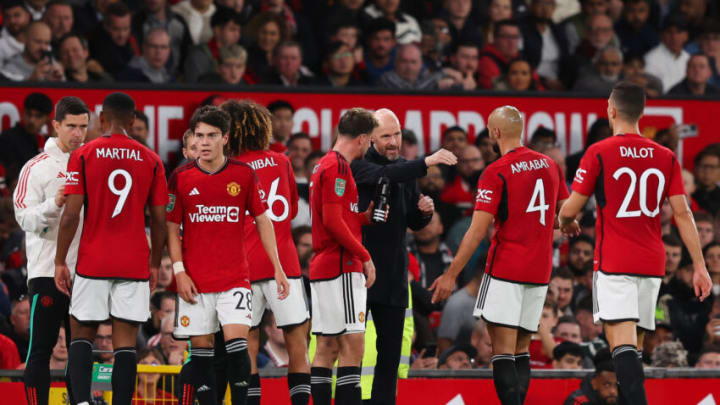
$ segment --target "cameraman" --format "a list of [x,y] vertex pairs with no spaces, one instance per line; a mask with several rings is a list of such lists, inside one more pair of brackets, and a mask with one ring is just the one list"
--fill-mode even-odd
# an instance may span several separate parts
[[390,184],[388,201],[389,211],[386,222],[363,228],[363,244],[368,250],[376,266],[377,279],[368,292],[367,300],[368,310],[377,330],[377,361],[374,372],[371,404],[395,404],[398,367],[400,361],[405,313],[408,303],[408,256],[406,242],[406,229],[419,230],[429,223],[434,210],[433,200],[420,194],[415,180],[426,175],[427,167],[440,164],[455,165],[458,159],[449,151],[442,149],[430,156],[409,161],[400,156],[402,138],[399,120],[393,112],[387,109],[380,109],[374,114],[379,123],[371,135],[372,145],[363,159],[353,161],[351,167],[358,189],[360,210],[364,211],[375,198],[379,180],[384,177]]

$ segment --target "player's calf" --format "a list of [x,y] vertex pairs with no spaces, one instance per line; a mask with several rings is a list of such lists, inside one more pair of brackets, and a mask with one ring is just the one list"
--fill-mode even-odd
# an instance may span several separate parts
[[233,404],[246,404],[248,391],[251,367],[247,347],[247,338],[238,337],[226,340],[225,345],[227,356],[227,377],[231,390]]
[[634,345],[622,345],[614,348],[612,354],[618,381],[618,386],[620,393],[620,397],[623,397],[628,404],[639,405],[647,405],[647,401],[644,386],[644,380],[645,380],[643,368],[636,348]]
[[300,325],[290,326],[283,329],[285,341],[289,356],[288,381],[288,386],[292,405],[307,405],[311,394],[311,381],[310,368],[307,359],[307,322]]
[[502,405],[522,405],[519,380],[515,364],[514,354],[497,354],[492,357],[491,362],[493,366],[493,376],[496,392]]

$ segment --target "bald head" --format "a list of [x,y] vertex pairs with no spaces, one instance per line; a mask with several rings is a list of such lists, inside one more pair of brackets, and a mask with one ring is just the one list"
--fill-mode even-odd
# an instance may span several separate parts
[[26,29],[26,42],[24,51],[29,60],[34,63],[38,63],[45,57],[44,53],[50,49],[51,35],[51,31],[47,24],[40,21],[36,21],[29,24]]
[[491,136],[497,139],[518,140],[521,138],[523,127],[523,119],[518,109],[513,106],[506,105],[495,109],[491,114],[488,120],[488,126]]
[[394,112],[385,108],[375,111],[374,115],[379,125],[371,132],[371,139],[377,152],[390,160],[396,160],[400,155],[400,150],[402,143],[401,127],[398,119]]

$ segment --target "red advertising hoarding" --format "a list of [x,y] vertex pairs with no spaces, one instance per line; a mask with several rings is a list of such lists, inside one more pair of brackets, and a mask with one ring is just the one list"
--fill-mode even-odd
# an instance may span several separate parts
[[[492,379],[488,378],[461,379],[441,378],[412,378],[399,381],[397,405],[500,405],[496,395]],[[656,405],[713,405],[720,402],[720,384],[717,379],[707,378],[672,378],[658,379],[648,378],[645,385],[649,404]],[[562,405],[567,397],[580,386],[580,380],[576,378],[559,379],[543,378],[532,379],[525,405]],[[289,404],[287,378],[262,378],[262,405],[280,405]],[[0,383],[0,391],[3,397],[3,403],[22,405],[26,404],[22,382]]]
[[[475,134],[484,128],[489,114],[495,107],[508,104],[516,106],[525,116],[525,137],[541,126],[552,129],[558,134],[559,142],[568,154],[582,149],[587,128],[598,118],[606,116],[607,100],[600,98],[480,96],[476,95],[368,94],[281,92],[215,92],[204,90],[124,89],[135,99],[139,109],[145,112],[150,121],[150,144],[164,160],[172,160],[194,109],[208,96],[216,94],[229,98],[252,99],[263,104],[280,99],[289,101],[296,109],[293,132],[304,131],[311,136],[316,148],[329,149],[333,130],[345,110],[357,106],[373,109],[385,107],[393,110],[398,116],[403,126],[413,130],[419,138],[421,150],[430,151],[439,148],[441,132],[449,126],[458,125]],[[641,125],[643,132],[650,133],[675,123],[696,125],[697,131],[683,131],[678,152],[685,167],[692,167],[692,159],[701,148],[710,143],[720,141],[720,135],[715,128],[714,121],[720,114],[720,101],[678,100],[649,100]],[[0,129],[5,129],[19,120],[23,99],[31,92],[42,91],[55,102],[63,96],[74,95],[84,99],[92,109],[98,112],[103,99],[112,89],[41,88],[8,87],[2,89],[0,94]]]

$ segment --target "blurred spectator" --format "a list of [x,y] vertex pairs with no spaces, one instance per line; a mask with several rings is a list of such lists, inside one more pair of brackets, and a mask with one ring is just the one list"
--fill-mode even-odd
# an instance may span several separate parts
[[284,100],[277,100],[270,103],[267,107],[272,116],[273,141],[270,146],[270,149],[279,153],[283,153],[287,150],[285,145],[292,133],[293,127],[293,117],[295,110],[291,104]]
[[487,12],[487,20],[485,23],[483,28],[484,32],[484,37],[482,43],[487,44],[492,43],[494,40],[495,24],[500,21],[512,19],[513,18],[512,7],[512,0],[491,0]]
[[658,45],[659,41],[659,36],[656,28],[649,22],[650,10],[650,2],[646,0],[624,0],[623,18],[615,25],[615,31],[620,40],[623,53],[641,56],[645,55],[648,51]]
[[707,345],[720,345],[720,299],[718,299],[716,294],[714,296],[713,304],[711,311],[708,316],[709,320],[705,326],[704,331],[705,337],[704,335],[703,343]]
[[710,64],[712,71],[712,75],[709,83],[717,87],[720,87],[720,75],[719,71],[720,65],[720,22],[716,21],[708,21],[698,41],[699,43],[699,49],[703,54],[707,55],[710,60]]
[[354,66],[363,63],[363,48],[359,40],[360,30],[357,24],[351,19],[342,19],[336,22],[330,32],[329,41],[334,42],[338,41],[347,45],[350,49],[353,55]]
[[557,136],[554,131],[543,126],[540,126],[532,133],[528,147],[533,150],[538,151],[542,151],[551,147],[555,146],[557,143]]
[[65,370],[67,364],[68,358],[68,353],[66,343],[66,331],[64,327],[60,325],[59,332],[57,342],[53,349],[50,357],[49,368],[51,370]]
[[219,53],[220,48],[233,44],[237,44],[240,39],[241,33],[241,24],[240,15],[233,11],[225,8],[220,8],[213,15],[211,19],[211,24],[213,36],[208,42],[197,45],[191,48],[185,61],[184,68],[185,82],[195,82],[203,75],[212,73],[216,70]]
[[564,405],[615,405],[618,401],[618,392],[617,379],[614,368],[613,361],[609,359],[596,364],[594,374],[588,376],[582,379],[581,384],[579,389],[575,391],[565,400]]
[[608,14],[609,4],[609,0],[584,0],[580,2],[581,8],[580,12],[566,19],[561,25],[564,29],[568,43],[568,49],[570,53],[574,53],[584,37],[585,39],[588,35],[587,28],[587,23],[590,18],[594,16]]
[[489,137],[489,130],[486,128],[479,133],[478,133],[475,140],[475,144],[481,152],[484,161],[486,166],[490,164],[496,160],[500,157],[499,150],[496,150],[496,146]]
[[[174,74],[180,66],[181,61],[184,60],[185,53],[193,43],[190,35],[190,31],[183,18],[171,10],[167,0],[142,0],[142,8],[133,15],[131,28],[133,36],[139,41],[139,45],[142,45],[146,37],[153,28],[163,28],[169,33],[171,50],[170,55],[170,60],[168,64],[168,71]],[[191,82],[195,80],[186,79]]]
[[392,71],[394,68],[396,50],[395,25],[393,22],[384,18],[377,18],[369,22],[364,29],[365,31],[364,36],[366,44],[365,56],[364,58],[367,71],[372,81],[378,81],[384,73]]
[[559,319],[557,324],[554,329],[553,334],[555,338],[561,339],[565,341],[572,342],[578,344],[582,342],[581,333],[581,329],[579,323],[571,316],[564,316]]
[[504,90],[524,92],[542,90],[542,87],[536,72],[532,70],[530,63],[525,59],[520,58],[509,62],[507,74],[497,77],[494,82],[493,89],[498,90]]
[[710,60],[706,55],[700,54],[691,55],[687,63],[687,69],[686,78],[669,90],[668,94],[675,95],[692,95],[699,96],[719,94],[720,89],[708,83],[712,75],[712,71],[710,67]]
[[440,325],[437,331],[438,341],[438,351],[442,352],[454,343],[467,343],[474,327],[476,323],[476,319],[473,315],[477,296],[484,273],[487,256],[478,258],[474,276],[465,287],[454,292],[447,301],[443,309]]
[[556,346],[553,351],[553,369],[578,370],[582,368],[581,364],[584,354],[582,348],[578,343],[568,341],[564,341]]
[[449,25],[446,20],[439,18],[426,20],[421,24],[422,34],[422,40],[419,44],[422,52],[425,65],[432,70],[440,70],[447,61],[447,55],[449,48],[453,42],[449,32]]
[[715,217],[720,211],[720,188],[718,185],[720,182],[720,146],[715,144],[707,146],[696,155],[694,160],[695,178],[697,185],[696,191],[692,195],[699,206]]
[[146,337],[148,347],[156,347],[160,342],[162,337],[161,330],[161,321],[167,316],[175,313],[177,296],[174,293],[165,291],[158,291],[152,294],[150,301],[151,318],[143,324],[140,333]]
[[139,48],[135,39],[131,34],[131,16],[130,11],[126,5],[122,2],[115,2],[107,6],[102,22],[96,29],[94,34],[91,36],[90,47],[90,53],[102,66],[104,70],[114,77],[125,68],[132,58],[139,53]]
[[317,45],[314,41],[316,40],[310,21],[307,20],[304,13],[293,11],[302,7],[296,3],[293,7],[284,0],[260,0],[260,8],[264,11],[272,13],[282,18],[283,22],[286,27],[287,35],[283,40],[296,40],[301,46],[303,57],[307,64],[311,66],[318,64],[318,56]]
[[[141,111],[135,109],[134,114],[134,118],[133,125],[129,128],[128,135],[141,143],[146,146],[149,144],[147,142],[149,134],[149,121],[147,115]],[[158,285],[158,288],[164,288],[167,284],[163,286]]]
[[459,156],[468,144],[468,136],[466,131],[462,128],[458,126],[454,126],[446,129],[443,133],[441,137],[441,147],[448,150],[457,156]]
[[548,298],[553,301],[561,312],[567,315],[571,314],[570,304],[572,300],[574,275],[568,268],[560,268],[552,275],[549,286]]
[[438,361],[437,352],[432,356],[428,355],[427,352],[428,348],[424,347],[417,355],[413,354],[413,359],[410,366],[411,369],[437,369]]
[[[169,256],[167,254],[162,257],[161,261],[161,265],[158,271],[157,286],[158,289],[164,289],[168,287],[171,283],[173,279],[173,275],[172,262]],[[136,121],[140,120],[136,118]]]
[[566,159],[562,148],[558,146],[553,146],[541,152],[557,163],[565,178],[567,170],[565,160]]
[[31,15],[24,6],[22,0],[9,0],[2,3],[2,20],[3,26],[0,32],[0,66],[4,65],[7,60],[14,56],[23,52],[25,39],[24,34],[26,28],[31,21]]
[[72,0],[73,2],[74,23],[72,31],[84,36],[93,33],[103,18],[102,17],[106,12],[109,5],[118,1],[116,0],[104,0],[94,1]]
[[[595,324],[593,317],[593,301],[592,296],[588,296],[578,301],[575,310],[575,319],[580,327],[581,337],[582,343],[594,342],[603,332],[603,328],[601,324]],[[596,353],[590,353],[593,355]]]
[[22,53],[16,54],[7,60],[2,68],[1,74],[12,81],[65,81],[63,68],[54,58],[50,50],[51,32],[49,27],[45,23],[36,21],[29,24],[25,30],[25,47]]
[[475,368],[487,368],[490,366],[490,362],[492,355],[492,345],[486,322],[479,318],[475,323],[471,334],[470,341],[471,345],[476,349],[477,353],[474,365]]
[[281,42],[286,40],[287,36],[287,29],[284,20],[280,16],[273,13],[263,12],[254,17],[246,28],[245,32],[245,36],[249,45],[247,49],[248,53],[248,63],[251,71],[255,78],[260,78],[268,73],[275,49]]
[[[177,401],[171,393],[159,388],[158,383],[161,377],[160,373],[150,373],[144,372],[137,374],[136,388],[133,397],[132,405],[168,404],[177,403]],[[162,354],[156,349],[142,348],[137,351],[137,359],[138,365],[153,366],[163,365],[165,364],[162,360]],[[162,387],[166,389],[170,387]]]
[[18,350],[15,344],[10,337],[0,333],[0,369],[15,369],[22,364],[19,357]]
[[211,0],[183,0],[171,7],[172,11],[182,17],[187,25],[193,44],[198,45],[206,43],[212,38],[212,31],[210,22],[212,15],[216,12],[216,7]]
[[413,160],[417,158],[420,154],[418,142],[417,138],[415,134],[412,130],[406,129],[402,129],[402,143],[400,151],[402,157],[408,160]]
[[552,331],[558,323],[558,307],[548,296],[543,305],[539,327],[537,333],[532,335],[529,348],[531,368],[551,368],[552,364],[552,358],[554,347],[562,341],[552,336]]
[[[670,281],[677,271],[680,265],[682,258],[682,248],[683,246],[681,241],[676,235],[668,234],[662,237],[663,242],[666,255],[665,270],[665,276],[663,280],[663,286],[661,287],[661,291]],[[659,294],[662,295],[662,292]]]
[[584,275],[587,268],[592,266],[595,242],[592,238],[585,235],[580,235],[570,240],[568,254],[568,268],[577,279]]
[[576,63],[579,63],[580,68],[589,65],[598,52],[610,46],[619,48],[619,41],[615,35],[612,22],[609,16],[602,14],[590,16],[587,20],[585,34],[581,42],[575,51],[575,55]]
[[234,85],[249,85],[249,79],[246,74],[247,60],[247,53],[243,47],[234,43],[219,48],[218,55],[217,65],[214,72],[210,72],[203,75],[197,80],[201,83],[220,83]]
[[112,320],[107,320],[98,325],[94,341],[96,352],[94,354],[96,358],[95,360],[101,363],[110,364],[114,362],[113,344],[112,337]]
[[197,143],[192,136],[192,131],[188,129],[183,135],[182,142],[182,154],[186,162],[197,159],[199,152]]
[[485,166],[482,156],[479,149],[473,145],[466,145],[458,155],[457,175],[453,181],[446,185],[441,196],[442,200],[447,203],[452,204],[463,210],[472,209],[474,206],[476,187],[479,176]]
[[53,0],[48,3],[42,19],[50,28],[52,37],[51,41],[53,50],[57,51],[60,39],[72,30],[74,19],[73,14],[73,10],[70,4],[64,0]]
[[688,39],[688,31],[687,24],[681,16],[671,15],[665,21],[660,36],[661,43],[648,52],[645,56],[646,68],[647,72],[656,76],[663,82],[663,93],[668,91],[685,77],[687,65],[690,56],[683,48]]
[[398,45],[396,54],[394,70],[384,73],[380,79],[380,83],[387,88],[396,89],[412,89],[417,90],[446,89],[457,84],[461,81],[462,77],[457,71],[447,68],[442,71],[432,72],[424,68],[422,60],[422,54],[419,46],[412,44]]
[[264,315],[262,325],[262,329],[267,336],[267,340],[263,346],[261,347],[259,352],[267,356],[272,361],[265,367],[272,367],[279,368],[288,367],[289,363],[289,355],[282,330],[276,326],[275,318],[272,312],[268,310]]
[[276,46],[273,52],[272,65],[272,70],[263,80],[263,84],[281,85],[287,87],[295,87],[299,85],[309,85],[313,84],[315,80],[311,71],[303,65],[302,50],[299,43],[291,41],[286,41]]
[[694,367],[701,369],[720,369],[720,348],[711,346],[709,346],[701,352],[699,357]]
[[364,12],[371,20],[383,18],[393,22],[395,26],[395,37],[399,44],[420,43],[422,36],[417,20],[413,17],[399,10],[400,0],[374,0],[371,4],[364,8]]
[[502,74],[507,74],[510,61],[518,57],[518,49],[520,38],[520,30],[516,22],[509,20],[498,21],[494,26],[494,37],[493,42],[488,44],[481,50],[478,65],[478,84],[480,88],[488,89],[492,88],[493,80]]
[[46,6],[49,0],[25,0],[25,6],[30,13],[34,21],[41,20],[43,15],[46,10]]
[[479,49],[475,43],[469,42],[461,42],[456,45],[449,59],[451,67],[462,75],[462,88],[465,90],[474,90],[478,88],[478,69],[480,57]]
[[714,228],[713,217],[707,213],[702,211],[697,211],[693,213],[693,215],[700,242],[702,248],[704,248],[710,243],[714,240]]
[[609,95],[613,88],[620,78],[623,65],[623,57],[621,51],[613,45],[610,45],[605,48],[597,52],[593,58],[593,66],[584,70],[580,75],[573,88],[574,91],[594,93]]
[[475,43],[479,45],[483,44],[484,40],[484,35],[482,25],[473,9],[473,0],[445,0],[443,3],[443,13],[448,23],[453,44],[462,41],[466,41]]
[[10,185],[19,174],[20,168],[30,159],[39,153],[44,146],[44,138],[40,133],[41,129],[48,123],[49,116],[53,108],[53,104],[49,97],[42,93],[32,93],[25,97],[21,118],[12,128],[7,129],[0,134],[0,163],[7,171],[7,181]]
[[117,74],[117,80],[123,82],[146,82],[160,84],[173,82],[175,79],[171,72],[167,69],[167,63],[171,53],[170,42],[170,37],[167,31],[163,28],[153,28],[147,34],[142,46],[142,55],[136,56],[129,62],[126,68]]
[[438,369],[459,370],[472,368],[472,362],[477,355],[476,349],[472,346],[468,344],[462,344],[460,345],[455,345],[447,349],[441,353],[438,359]]
[[562,83],[558,80],[561,74],[561,63],[567,59],[568,53],[568,42],[565,30],[559,26],[554,24],[550,19],[555,9],[555,0],[531,0],[530,14],[520,21],[520,29],[523,39],[523,53],[542,79],[544,87],[554,91],[563,89]]
[[183,340],[175,340],[173,336],[175,311],[164,316],[161,322],[161,328],[160,330],[161,336],[159,345],[164,359],[162,359],[167,365],[180,365],[183,363],[184,353],[187,348],[187,341]]
[[29,333],[30,323],[30,304],[27,297],[23,296],[18,300],[12,302],[12,311],[9,319],[12,329],[9,336],[16,345],[20,359],[26,359],[29,346],[29,341],[30,337]]
[[688,367],[687,352],[679,341],[670,341],[659,344],[655,349],[652,355],[652,366],[655,367],[675,368],[684,367]]
[[440,237],[443,232],[443,226],[440,220],[439,215],[435,212],[429,224],[422,229],[414,233],[414,239],[409,248],[410,251],[417,260],[420,266],[420,278],[419,282],[422,287],[427,288],[444,272],[451,262],[453,257],[450,250]]
[[354,74],[355,68],[355,61],[352,50],[346,43],[338,41],[330,43],[327,47],[323,63],[323,71],[325,74],[318,79],[318,85],[337,87],[364,86],[366,83]]
[[84,37],[74,33],[68,33],[59,40],[59,55],[60,61],[65,69],[65,77],[68,82],[109,82],[113,81],[112,77],[105,73],[100,65],[95,61],[89,61],[89,55],[88,42]]
[[686,192],[686,197],[692,212],[699,210],[700,208],[697,203],[692,196],[695,191],[696,187],[694,175],[690,171],[686,169],[682,169],[683,184]]
[[689,35],[690,40],[695,39],[700,33],[708,11],[708,2],[705,0],[680,0],[677,10],[685,19],[688,23]]
[[444,228],[448,229],[460,219],[462,215],[460,210],[452,204],[443,202],[440,197],[445,187],[446,183],[440,166],[432,166],[428,167],[426,176],[418,179],[418,183],[420,190],[423,194],[432,198],[434,202],[435,209],[439,214]]
[[301,132],[293,134],[288,140],[287,145],[287,155],[290,160],[295,178],[296,184],[308,184],[308,178],[306,177],[304,161],[313,150],[312,140],[308,134]]
[[640,86],[644,88],[648,97],[657,97],[663,93],[663,85],[661,80],[655,76],[645,72],[645,59],[638,55],[628,55],[624,60],[622,74],[623,79]]
[[720,242],[715,242],[715,241],[708,244],[704,247],[703,252],[708,271],[710,274],[713,284],[713,293],[717,300],[720,300]]

